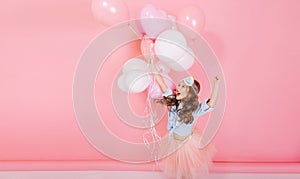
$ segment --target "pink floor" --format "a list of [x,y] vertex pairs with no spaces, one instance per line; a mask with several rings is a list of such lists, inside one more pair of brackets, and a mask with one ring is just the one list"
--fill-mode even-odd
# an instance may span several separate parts
[[[163,173],[155,172],[129,171],[50,171],[52,172],[46,171],[30,171],[26,172],[0,172],[0,178],[21,179],[38,179],[42,178],[47,179],[53,178],[74,179],[72,178],[81,179],[97,179],[101,178],[112,179],[128,178],[133,179],[141,179],[139,178],[148,179],[162,179],[166,178],[161,174]],[[248,173],[214,173],[209,175],[207,179],[298,179],[300,176],[300,174],[270,174]]]

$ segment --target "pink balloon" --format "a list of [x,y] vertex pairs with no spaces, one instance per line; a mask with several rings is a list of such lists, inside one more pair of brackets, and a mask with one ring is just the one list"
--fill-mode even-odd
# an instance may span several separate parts
[[135,22],[136,27],[138,31],[139,31],[142,36],[146,35],[146,33],[143,28],[141,22],[141,20],[140,19],[136,19]]
[[[172,23],[169,19],[167,13],[161,10],[156,8],[154,5],[150,4],[148,4],[141,10],[140,17],[141,18],[140,23],[143,29],[143,32],[140,33],[145,33],[150,37],[153,39],[154,39],[162,32],[172,27]],[[156,20],[150,20],[152,19],[158,19]]]
[[[152,80],[151,84],[149,85],[148,90],[149,97],[153,99],[162,98],[162,96],[163,92],[162,92],[160,87],[156,81],[157,80]],[[175,89],[175,84],[174,84],[169,76],[165,74],[162,74],[165,84],[171,89]]]
[[178,22],[182,23],[190,27],[198,32],[200,32],[203,30],[205,23],[205,15],[203,11],[199,8],[194,6],[188,6],[179,11],[177,18]]
[[142,37],[144,38],[141,41],[141,43],[140,48],[143,55],[146,56],[152,54],[154,54],[154,43],[152,39],[146,37]]
[[129,14],[128,9],[126,3],[121,0],[93,0],[92,3],[92,11],[94,15],[99,21],[105,25],[109,25],[108,26],[125,21],[129,19]]

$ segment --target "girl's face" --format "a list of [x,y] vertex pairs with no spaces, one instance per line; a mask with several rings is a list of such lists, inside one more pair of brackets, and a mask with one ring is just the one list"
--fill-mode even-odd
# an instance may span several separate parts
[[178,85],[177,83],[176,92],[176,99],[179,100],[183,99],[183,98],[187,97],[188,91],[187,85],[186,85],[184,81],[181,81]]

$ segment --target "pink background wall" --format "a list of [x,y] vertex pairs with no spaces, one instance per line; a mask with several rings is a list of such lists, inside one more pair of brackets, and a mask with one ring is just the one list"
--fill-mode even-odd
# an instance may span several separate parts
[[[300,149],[299,120],[300,112],[297,108],[300,100],[298,78],[300,74],[298,68],[300,64],[300,23],[300,3],[296,0],[251,0],[229,0],[225,1],[209,0],[197,0],[177,1],[170,6],[171,1],[141,1],[127,0],[131,17],[137,17],[136,15],[146,2],[150,2],[174,16],[185,5],[196,4],[203,9],[206,15],[206,25],[203,35],[214,49],[220,60],[225,76],[227,91],[227,103],[223,123],[214,141],[218,151],[213,161],[235,163],[260,162],[264,163],[273,162],[300,162]],[[63,162],[77,161],[90,162],[109,159],[93,148],[83,136],[77,124],[72,105],[72,83],[75,68],[80,56],[91,40],[107,27],[103,26],[93,18],[90,8],[91,1],[77,0],[59,0],[37,1],[3,1],[0,9],[1,35],[0,48],[0,100],[0,169],[14,169],[14,166],[9,166],[7,162],[19,161],[15,168],[24,169],[26,161]],[[97,164],[90,164],[96,168]],[[69,168],[76,168],[69,164]]]

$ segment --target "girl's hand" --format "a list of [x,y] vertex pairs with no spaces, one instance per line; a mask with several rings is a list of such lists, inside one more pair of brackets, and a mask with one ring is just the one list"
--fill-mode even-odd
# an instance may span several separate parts
[[215,76],[215,82],[219,83],[221,80],[219,76]]

